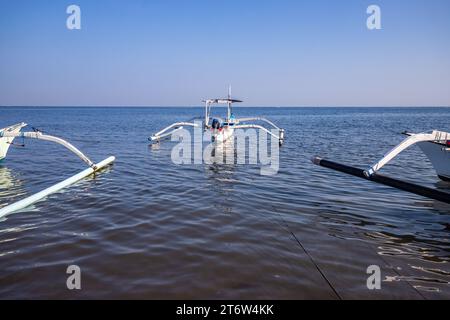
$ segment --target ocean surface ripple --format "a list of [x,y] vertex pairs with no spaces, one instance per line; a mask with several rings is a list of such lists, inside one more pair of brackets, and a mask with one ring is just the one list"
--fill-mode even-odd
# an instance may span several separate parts
[[[170,160],[174,143],[169,141],[156,148],[149,147],[148,136],[173,122],[202,115],[202,108],[0,108],[0,127],[24,121],[51,134],[67,139],[97,162],[113,154],[118,158],[112,167],[20,212],[8,216],[0,222],[0,298],[46,298],[69,299],[83,298],[204,299],[295,299],[308,298],[315,299],[450,298],[450,206],[401,191],[354,178],[313,165],[309,159],[315,155],[364,168],[371,164],[403,139],[402,131],[422,132],[434,129],[450,131],[450,108],[235,108],[236,117],[264,115],[286,130],[286,141],[280,152],[280,168],[277,175],[261,176],[258,165],[209,164],[176,165]],[[34,193],[84,169],[83,163],[58,145],[40,141],[25,141],[26,148],[13,147],[0,166],[0,207]],[[439,181],[429,162],[417,147],[412,147],[383,169],[384,174],[450,192],[450,184]],[[66,268],[73,263],[81,267],[83,289],[71,291],[66,288]],[[382,290],[368,290],[366,268],[377,264],[382,270]]]

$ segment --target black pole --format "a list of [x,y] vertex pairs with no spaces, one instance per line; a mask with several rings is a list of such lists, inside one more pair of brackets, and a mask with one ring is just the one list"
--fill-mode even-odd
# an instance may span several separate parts
[[366,176],[364,173],[364,170],[323,159],[319,157],[315,157],[311,160],[314,164],[348,174],[371,181],[392,187],[436,200],[446,203],[450,204],[450,193],[445,192],[430,188],[399,180],[378,174],[374,174],[370,176]]

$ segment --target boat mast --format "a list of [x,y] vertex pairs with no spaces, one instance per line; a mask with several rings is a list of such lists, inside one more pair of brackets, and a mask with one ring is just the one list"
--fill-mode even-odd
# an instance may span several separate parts
[[209,100],[206,100],[205,103],[205,124],[204,122],[205,129],[208,128],[209,120],[209,109],[208,111],[210,103]]
[[230,120],[232,112],[232,108],[231,95],[231,85],[229,85],[228,92],[228,108],[227,121]]

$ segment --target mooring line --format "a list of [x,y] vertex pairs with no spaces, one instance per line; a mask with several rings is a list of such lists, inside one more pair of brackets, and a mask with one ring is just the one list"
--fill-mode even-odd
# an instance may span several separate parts
[[286,226],[286,230],[291,234],[298,244],[308,257],[320,274],[325,281],[332,290],[339,300],[342,300],[342,298],[326,276],[322,271],[318,265],[311,256],[294,233],[290,230],[289,226],[282,216],[281,215],[275,208],[273,208],[276,213],[278,214],[285,225]]

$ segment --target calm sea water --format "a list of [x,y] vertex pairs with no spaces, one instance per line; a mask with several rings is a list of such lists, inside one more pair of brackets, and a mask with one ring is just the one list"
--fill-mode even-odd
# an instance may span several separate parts
[[[256,165],[174,165],[170,157],[173,143],[168,142],[155,149],[149,148],[147,137],[170,123],[203,114],[201,108],[0,108],[0,127],[24,121],[51,134],[66,138],[97,162],[113,154],[117,157],[114,166],[65,190],[22,212],[11,215],[0,221],[0,298],[212,298],[271,298],[275,299],[326,298],[333,299],[376,298],[450,298],[450,206],[434,201],[311,165],[310,158],[315,155],[365,168],[404,138],[399,133],[404,130],[417,132],[435,129],[450,131],[450,108],[235,108],[236,116],[264,115],[286,129],[286,142],[281,151],[279,174],[272,176],[261,176]],[[26,141],[26,148],[12,148],[7,158],[0,165],[0,207],[54,184],[84,169],[84,164],[59,146],[41,141]],[[449,191],[450,183],[439,182],[430,164],[415,146],[382,170],[384,174]],[[69,292],[66,287],[66,268],[72,264],[80,266],[82,274],[82,290]],[[381,290],[368,290],[366,268],[371,265],[379,265],[382,278]]]

